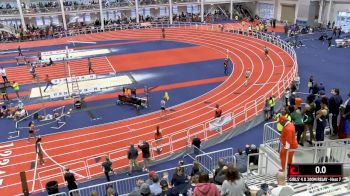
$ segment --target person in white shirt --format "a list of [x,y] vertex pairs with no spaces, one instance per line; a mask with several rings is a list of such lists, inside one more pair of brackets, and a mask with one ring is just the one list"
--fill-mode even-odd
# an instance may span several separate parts
[[4,83],[7,83],[8,82],[6,70],[5,68],[1,67],[0,70],[0,75],[2,76]]
[[154,193],[152,194],[157,195],[161,193],[162,191],[161,186],[160,188],[160,183],[158,175],[154,175],[152,178],[153,183],[149,186],[151,191],[151,193]]
[[291,186],[287,185],[285,180],[285,176],[284,172],[278,172],[276,178],[277,176],[277,187],[276,187],[271,190],[272,196],[292,196],[294,194],[294,190]]

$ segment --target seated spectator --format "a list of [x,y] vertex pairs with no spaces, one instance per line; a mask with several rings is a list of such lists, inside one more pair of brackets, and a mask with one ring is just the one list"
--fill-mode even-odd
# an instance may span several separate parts
[[146,184],[151,185],[153,182],[153,176],[156,175],[155,171],[150,171],[148,177],[148,178],[145,182]]
[[161,193],[162,191],[162,190],[160,186],[159,178],[157,174],[156,174],[152,176],[152,180],[153,182],[149,187],[151,191],[152,194],[157,195]]
[[98,193],[94,190],[90,192],[90,196],[98,196]]
[[238,149],[238,154],[235,154],[236,162],[236,168],[240,173],[244,173],[247,172],[247,154],[245,153],[240,149]]
[[201,168],[200,170],[200,165],[198,161],[194,161],[193,164],[192,170],[190,175],[191,177],[195,175],[199,175]]
[[140,188],[143,183],[144,185],[144,180],[142,179],[137,179],[136,181],[136,185],[134,189],[129,195],[130,196],[138,196],[139,194]]
[[191,177],[191,188],[190,186],[191,193],[193,193],[196,186],[199,182],[199,177],[200,173],[198,174],[197,174]]
[[225,180],[224,167],[226,167],[226,165],[223,159],[219,159],[218,163],[218,167],[219,168],[215,169],[213,180],[214,178],[214,183],[218,185],[222,185],[223,181]]
[[25,117],[26,115],[27,117],[27,111],[23,108],[21,109],[17,109],[15,113],[14,112],[14,117],[15,121],[17,121]]
[[145,184],[142,184],[140,188],[140,192],[139,192],[141,196],[152,196],[155,194],[152,194],[150,188],[148,184],[144,183]]
[[162,191],[160,195],[161,196],[167,196],[169,193],[169,185],[167,181],[168,180],[162,179],[160,182],[161,189]]
[[277,187],[276,187],[271,190],[272,196],[292,196],[294,193],[294,191],[292,187],[286,184],[285,177],[284,173],[282,172],[278,172],[277,175]]
[[241,179],[239,172],[232,166],[234,165],[229,165],[226,174],[226,180],[223,182],[221,190],[221,195],[230,196],[238,196],[245,195],[245,193],[248,189],[242,177]]
[[106,196],[118,196],[118,195],[113,188],[112,184],[111,186],[110,184],[108,187],[107,185]]
[[199,182],[196,186],[194,190],[194,192],[193,196],[219,196],[220,194],[218,189],[215,184],[211,183],[209,183],[209,175],[206,173],[202,172],[199,177]]

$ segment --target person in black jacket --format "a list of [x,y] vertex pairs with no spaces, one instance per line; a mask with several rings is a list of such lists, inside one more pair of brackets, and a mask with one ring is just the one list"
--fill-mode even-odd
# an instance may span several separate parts
[[148,171],[148,167],[150,160],[150,149],[149,145],[147,141],[142,141],[141,144],[138,145],[138,147],[142,152],[144,163],[143,171],[149,172]]
[[194,148],[194,152],[195,156],[199,155],[200,153],[200,148],[201,142],[200,138],[199,138],[195,135],[192,140],[192,145]]
[[129,147],[127,158],[128,156],[129,164],[129,170],[128,175],[131,175],[133,168],[134,167],[138,167],[137,159],[138,155],[138,151],[137,150],[134,146],[134,144],[130,144],[130,149]]
[[218,161],[218,168],[216,169],[215,170],[213,179],[215,184],[219,185],[223,185],[222,184],[225,179],[225,177],[224,168],[227,167],[225,163],[224,159],[220,158]]
[[329,108],[329,112],[331,120],[331,125],[332,134],[333,136],[337,134],[338,132],[338,128],[337,121],[340,107],[343,102],[342,98],[339,94],[339,89],[337,88],[333,88],[331,91],[332,96],[330,97],[328,102]]
[[[64,178],[67,183],[67,187],[69,191],[76,189],[77,189],[76,179],[75,178],[74,174],[70,172],[69,168],[67,167],[65,170]],[[71,195],[73,195],[72,193]]]

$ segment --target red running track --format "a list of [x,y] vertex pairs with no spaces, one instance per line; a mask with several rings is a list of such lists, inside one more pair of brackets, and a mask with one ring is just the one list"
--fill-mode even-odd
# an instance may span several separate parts
[[[46,162],[45,166],[39,166],[34,187],[36,191],[41,190],[47,181],[55,179],[62,183],[63,179],[61,174],[62,168],[56,164],[52,160],[63,166],[68,166],[82,177],[77,176],[79,180],[85,180],[102,174],[101,167],[101,162],[95,163],[95,157],[108,155],[112,158],[114,168],[126,168],[127,162],[125,149],[131,143],[137,143],[141,140],[152,140],[156,124],[161,126],[164,138],[163,143],[164,145],[162,155],[158,158],[166,156],[175,151],[184,150],[189,134],[200,132],[207,122],[213,118],[213,107],[215,103],[220,104],[225,114],[233,113],[235,125],[243,123],[246,118],[254,117],[256,112],[262,110],[264,99],[274,93],[278,98],[287,85],[295,70],[294,63],[290,55],[275,45],[254,38],[226,33],[196,29],[171,28],[166,30],[166,39],[197,44],[207,47],[226,56],[226,51],[229,50],[229,57],[234,61],[234,71],[220,86],[201,96],[174,107],[165,119],[161,120],[157,112],[133,118],[93,127],[82,128],[77,130],[49,135],[43,137],[43,147],[51,159],[45,158]],[[13,147],[3,148],[12,152],[6,158],[9,162],[0,167],[0,177],[3,181],[0,192],[9,195],[19,194],[21,190],[18,171],[26,171],[30,191],[33,180],[34,172],[29,165],[35,160],[34,145],[28,144],[26,140],[20,140],[12,143]],[[149,29],[145,30],[137,30],[119,31],[88,35],[76,38],[83,40],[100,40],[110,36],[122,39],[136,39],[141,40],[156,39],[160,37],[160,29]],[[251,68],[252,74],[247,87],[244,85],[245,77],[245,71],[247,67]],[[263,50],[265,44],[270,50],[270,57],[264,61]],[[216,137],[217,132],[206,132],[206,138]],[[257,108],[245,107],[257,101]],[[232,125],[224,126],[224,131],[230,130]],[[205,137],[203,133],[199,133],[199,137]],[[223,69],[220,64],[218,69]],[[59,39],[53,41],[59,43]],[[3,145],[10,145],[10,142]],[[240,112],[246,108],[245,112]]]

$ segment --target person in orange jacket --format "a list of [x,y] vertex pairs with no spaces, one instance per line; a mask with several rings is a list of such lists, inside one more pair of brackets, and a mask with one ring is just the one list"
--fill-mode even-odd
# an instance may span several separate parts
[[[279,121],[283,126],[282,132],[280,137],[280,141],[282,145],[280,152],[280,157],[282,170],[279,171],[285,171],[285,167],[287,150],[290,149],[297,149],[298,147],[298,143],[295,134],[295,128],[294,124],[287,120],[286,117],[282,116],[279,119]],[[290,151],[288,155],[288,165],[292,163],[293,155],[294,155],[294,151]]]

